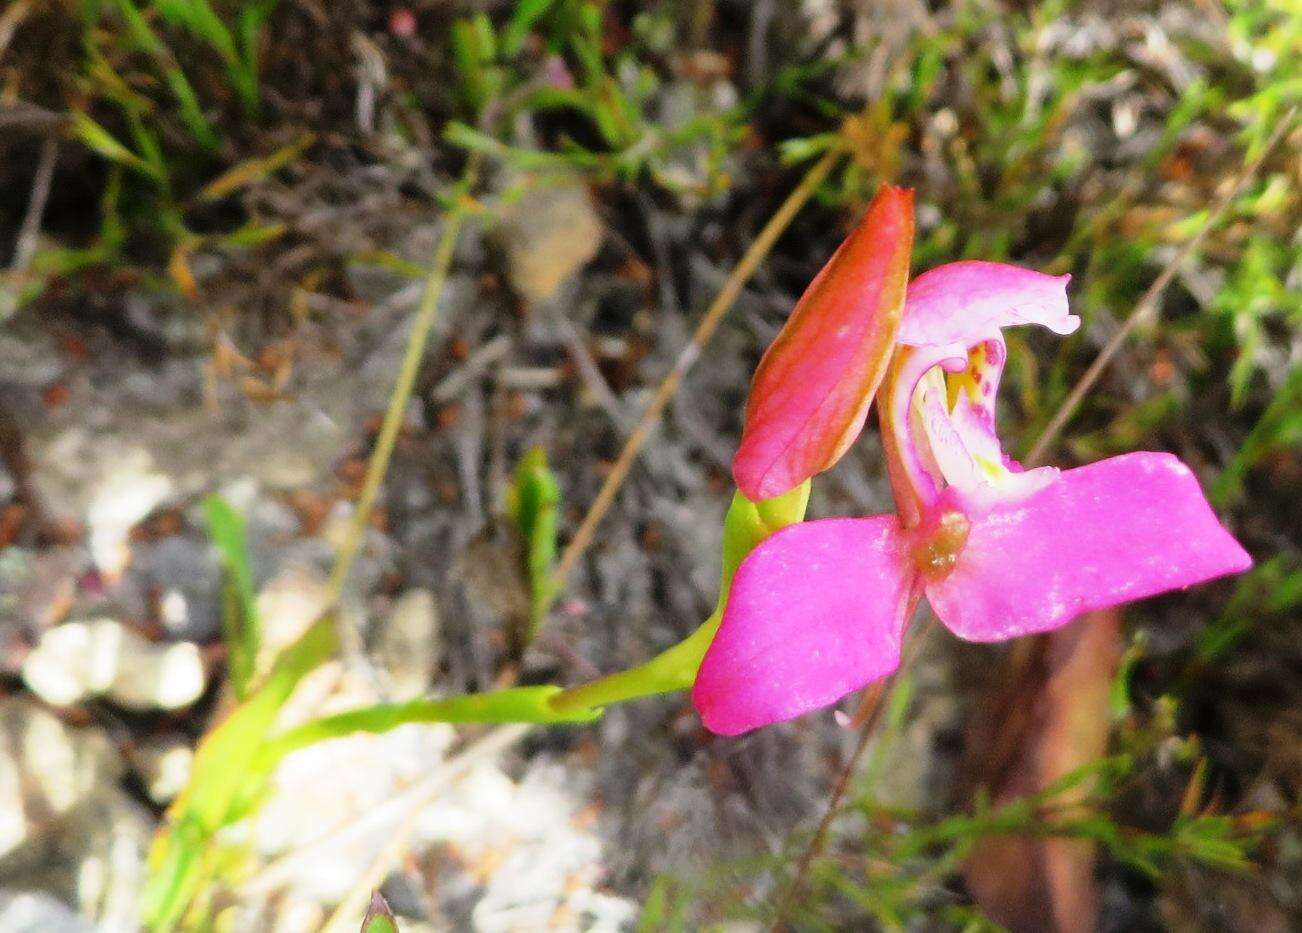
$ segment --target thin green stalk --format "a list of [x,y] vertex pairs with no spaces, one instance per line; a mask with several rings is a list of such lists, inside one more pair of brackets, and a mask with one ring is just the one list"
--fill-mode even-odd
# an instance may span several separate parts
[[553,724],[590,722],[600,717],[600,711],[585,708],[558,712],[549,701],[561,692],[561,688],[553,686],[529,686],[442,698],[421,698],[401,703],[381,704],[346,711],[311,721],[279,736],[265,746],[260,761],[260,767],[268,768],[289,752],[326,740],[356,733],[383,733],[409,723],[522,723]]
[[316,719],[276,737],[264,747],[259,767],[268,770],[287,753],[322,741],[360,732],[383,733],[409,723],[522,723],[543,724],[586,723],[598,719],[606,705],[690,688],[703,655],[718,628],[720,615],[717,611],[687,638],[642,665],[567,690],[553,685],[517,687],[482,693],[440,698],[422,698],[399,703],[379,704],[346,711]]
[[478,173],[479,157],[472,153],[445,221],[400,368],[368,466],[361,492],[327,586],[326,608],[333,606],[341,594],[378,496],[420,367],[429,335],[437,315],[438,302],[448,274],[461,227],[470,208],[469,191]]
[[612,704],[654,695],[685,690],[691,687],[704,654],[718,629],[721,616],[717,610],[694,633],[642,665],[606,676],[585,684],[563,690],[549,700],[549,707],[559,713],[597,710]]

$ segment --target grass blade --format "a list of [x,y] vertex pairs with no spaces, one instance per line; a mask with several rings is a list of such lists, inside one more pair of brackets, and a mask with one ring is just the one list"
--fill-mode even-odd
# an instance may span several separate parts
[[205,506],[209,535],[221,555],[227,576],[224,598],[223,633],[228,648],[230,677],[236,697],[241,700],[245,699],[253,678],[259,644],[259,624],[244,521],[241,515],[221,497],[214,495],[206,499]]
[[508,497],[508,508],[525,544],[526,571],[530,588],[530,616],[527,636],[530,641],[543,622],[558,590],[552,575],[558,553],[557,529],[560,495],[559,484],[547,463],[545,449],[535,446],[520,459]]
[[303,677],[330,657],[337,646],[333,617],[326,617],[312,626],[280,656],[264,684],[201,741],[196,751],[189,784],[169,810],[170,825],[162,830],[151,848],[142,911],[146,927],[160,931],[175,928],[201,887],[205,870],[205,852],[215,832],[239,816],[241,804],[255,797],[266,774],[254,768],[278,712]]

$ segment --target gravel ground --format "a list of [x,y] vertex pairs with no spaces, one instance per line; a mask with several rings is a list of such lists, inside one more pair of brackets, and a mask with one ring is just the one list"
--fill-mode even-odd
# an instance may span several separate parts
[[[321,32],[322,61],[350,78],[312,78],[297,98],[285,96],[303,56],[271,57],[266,80],[279,114],[323,131],[308,156],[238,195],[243,216],[286,225],[287,237],[255,250],[202,245],[189,258],[196,299],[131,273],[57,286],[0,324],[0,931],[134,929],[147,842],[186,777],[193,745],[222,703],[221,568],[204,530],[202,498],[219,491],[247,517],[267,658],[315,617],[423,286],[403,264],[428,264],[459,155],[421,135],[386,132],[403,92],[438,95],[418,66],[430,49],[397,40],[374,4],[358,3]],[[647,658],[690,632],[713,607],[731,458],[751,370],[800,291],[838,242],[855,212],[819,202],[804,212],[746,290],[655,433],[538,640],[519,658],[511,648],[529,609],[517,537],[504,516],[507,478],[523,451],[543,444],[562,484],[562,535],[572,532],[660,377],[674,365],[702,308],[795,178],[759,145],[729,151],[726,190],[704,193],[489,168],[442,297],[436,327],[377,512],[343,599],[346,651],[298,690],[285,721],[383,699],[484,689],[510,673],[528,682],[573,682]],[[306,748],[284,763],[261,815],[225,841],[253,846],[262,869],[228,894],[241,929],[314,929],[398,833],[409,833],[408,853],[383,888],[408,929],[629,929],[661,874],[770,897],[774,878],[742,869],[742,860],[779,853],[818,816],[855,735],[824,714],[729,741],[708,737],[683,696],[612,709],[598,725],[510,733],[413,727]],[[1122,53],[1133,66],[1086,88],[1060,124],[1061,149],[1089,153],[1089,168],[1068,185],[1047,185],[1007,231],[1008,253],[1029,265],[1056,253],[1081,215],[1122,189],[1168,217],[1206,200],[1239,162],[1210,120],[1185,132],[1194,177],[1162,180],[1140,169],[1171,111],[1170,93],[1206,76],[1181,48],[1224,42],[1223,29],[1194,5],[1091,5],[1044,28],[1041,55]],[[863,41],[875,51],[831,71],[833,91],[851,102],[883,94],[893,52],[939,22],[919,4],[718,4],[712,33],[742,64],[700,76],[706,55],[658,88],[654,109],[666,123],[728,108],[780,59],[815,57]],[[1254,640],[1193,687],[1183,728],[1206,735],[1228,811],[1295,810],[1301,774],[1296,622]],[[962,803],[972,710],[998,689],[1005,653],[931,637],[914,669],[915,701],[873,790],[879,803],[937,816]],[[1296,833],[1269,843],[1261,877],[1230,879],[1189,866],[1156,887],[1103,868],[1103,927],[1287,928],[1300,889]],[[951,104],[911,128],[899,174],[926,193],[919,229],[995,223],[959,195],[966,182],[943,153],[976,91],[956,75]],[[1231,590],[1227,586],[1145,609],[1147,684],[1162,685]],[[819,516],[888,511],[891,498],[871,433],[817,489],[810,511]],[[1274,464],[1256,505],[1235,516],[1258,554],[1296,548],[1295,453]],[[1225,396],[1187,390],[1184,416],[1131,445],[1173,448],[1202,468],[1222,462]],[[1125,355],[1100,391],[1123,406],[1144,401],[1152,359]],[[1215,247],[1182,273],[1169,312],[1215,291],[1225,276]],[[776,140],[811,130],[811,113],[780,99],[756,113],[753,132]],[[68,214],[85,190],[55,188],[42,245],[79,235]],[[25,136],[0,142],[25,168],[2,176],[27,191],[37,142]],[[687,147],[664,170],[700,183],[710,153]],[[1181,787],[1153,785],[1122,811],[1180,802]],[[1022,53],[996,22],[984,37],[996,62]],[[1088,420],[1068,455],[1093,459],[1099,424]],[[303,3],[277,41],[291,45],[314,16]],[[88,156],[64,151],[56,178],[76,177]],[[365,50],[350,35],[371,41],[386,69],[367,78]],[[1092,317],[1088,343],[1106,341],[1111,320]],[[522,140],[550,132],[543,121],[518,129]]]

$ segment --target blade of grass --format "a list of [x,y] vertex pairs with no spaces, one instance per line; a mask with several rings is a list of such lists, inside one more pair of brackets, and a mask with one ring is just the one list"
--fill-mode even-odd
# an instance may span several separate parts
[[260,109],[260,44],[263,27],[277,7],[279,0],[258,0],[246,4],[239,12],[236,22],[236,31],[241,65],[234,76],[236,89],[241,95],[247,113],[256,117]]
[[206,500],[205,507],[209,536],[220,552],[227,575],[223,625],[228,654],[228,667],[236,699],[243,701],[247,697],[254,675],[259,642],[259,625],[253,579],[249,559],[244,520],[223,498],[213,495]]
[[236,46],[232,34],[220,17],[206,0],[152,0],[152,5],[166,21],[185,30],[212,46],[222,59],[229,64],[237,60]]
[[172,929],[179,922],[203,882],[204,854],[213,835],[231,820],[234,808],[250,795],[250,777],[257,777],[252,768],[280,709],[301,679],[331,656],[337,647],[333,619],[328,617],[315,624],[296,644],[280,656],[264,684],[201,741],[196,751],[189,784],[169,810],[169,823],[154,841],[149,858],[149,875],[143,894],[142,916],[147,927],[162,930]]
[[139,50],[154,58],[179,106],[179,114],[196,141],[209,150],[218,149],[218,139],[200,106],[195,92],[170,49],[154,32],[132,0],[116,0],[116,6],[123,18],[128,34]]
[[526,569],[530,587],[530,616],[527,640],[531,640],[541,626],[556,594],[556,587],[552,575],[557,553],[557,528],[560,494],[559,485],[547,462],[545,450],[535,446],[520,459],[508,497],[509,510],[525,545]]
[[203,202],[219,200],[243,188],[276,172],[295,161],[316,139],[315,134],[306,132],[293,142],[266,156],[246,160],[234,166],[206,185],[198,194],[197,200]]
[[73,136],[93,151],[107,159],[130,168],[155,180],[161,180],[156,168],[133,152],[104,128],[83,112],[74,110],[71,114],[71,131]]

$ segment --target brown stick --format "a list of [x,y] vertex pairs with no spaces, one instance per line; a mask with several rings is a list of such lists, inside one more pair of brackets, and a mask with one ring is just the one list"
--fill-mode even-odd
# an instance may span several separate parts
[[553,582],[558,586],[563,585],[578,559],[590,544],[597,527],[606,514],[652,430],[677,390],[683,378],[695,362],[747,282],[795,216],[817,189],[845,152],[840,146],[830,150],[811,168],[766,224],[731,273],[701,319],[687,346],[682,350],[670,372],[666,375],[629,435],[615,462],[575,533],[566,546],[553,572]]
[[1077,382],[1041,434],[1026,459],[1028,467],[1038,464],[1049,450],[1086,395],[1094,385],[1135,327],[1155,315],[1158,301],[1175,275],[1229,208],[1234,199],[1257,174],[1265,160],[1292,127],[1297,111],[1295,106],[1287,113],[1256,158],[1243,171],[1227,193],[1219,200],[1195,235],[1182,247],[1145,292],[1129,315]]

